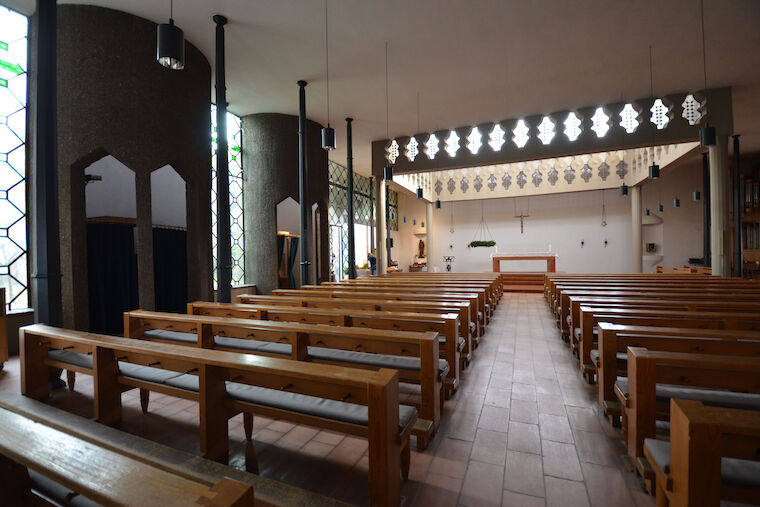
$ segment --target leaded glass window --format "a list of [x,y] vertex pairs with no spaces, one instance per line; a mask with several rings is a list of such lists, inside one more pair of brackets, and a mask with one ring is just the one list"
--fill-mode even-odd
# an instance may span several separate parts
[[0,286],[6,289],[6,310],[29,308],[26,206],[26,150],[27,54],[28,19],[19,13],[0,6]]
[[[227,117],[229,185],[231,248],[232,258],[232,285],[242,284],[244,280],[244,263],[245,259],[244,244],[244,221],[243,182],[244,178],[242,156],[242,126],[241,119],[228,111]],[[217,201],[217,171],[216,164],[217,142],[216,107],[212,104],[211,113],[212,181],[211,201],[212,223],[213,275],[214,290],[216,289],[218,280],[217,265],[218,260]]]

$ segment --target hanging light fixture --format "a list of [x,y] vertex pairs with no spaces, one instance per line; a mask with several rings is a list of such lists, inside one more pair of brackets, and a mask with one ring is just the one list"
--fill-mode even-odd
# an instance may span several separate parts
[[[386,98],[386,135],[387,139],[390,139],[389,130],[389,96],[388,73],[388,43],[386,40],[385,45],[385,64]],[[387,181],[393,181],[393,167],[390,163],[384,167],[384,179]]]
[[163,66],[173,70],[180,70],[184,69],[185,53],[184,33],[180,28],[174,25],[173,14],[173,0],[170,0],[170,18],[168,24],[159,24],[157,27],[157,46],[156,57],[158,62]]
[[326,150],[332,150],[336,148],[336,139],[335,130],[330,127],[330,104],[329,81],[329,59],[328,30],[328,9],[327,0],[325,0],[325,41],[326,63],[326,85],[327,95],[326,99],[327,105],[327,127],[321,129],[322,148]]
[[622,196],[627,196],[628,194],[629,188],[624,182],[619,188],[621,197]]
[[417,199],[422,199],[423,197],[423,190],[421,187],[421,178],[418,174],[417,177],[417,182],[418,186],[416,192]]
[[601,224],[602,228],[607,226],[606,216],[606,212],[605,199],[604,190],[602,190],[602,209]]
[[[700,145],[702,147],[714,146],[716,143],[716,131],[714,127],[709,126],[709,122],[706,122],[704,127],[699,131]],[[705,97],[707,90],[706,53],[704,18],[704,0],[700,0],[701,14],[701,31],[702,39],[703,61],[704,89]]]
[[645,212],[646,216],[650,216],[651,214],[651,212],[649,208],[646,208]]
[[[655,163],[654,156],[654,148],[655,136],[656,130],[653,130],[653,140],[651,150],[651,155],[652,163],[649,167],[649,179],[658,179],[660,176],[660,167]],[[650,44],[649,49],[650,77],[650,96],[654,97],[653,88],[653,69],[652,52],[652,48]]]
[[651,166],[649,166],[649,178],[652,179],[658,179],[660,176],[660,166],[653,162]]
[[657,208],[658,210],[658,212],[664,212],[664,205],[661,203],[659,203]]
[[675,208],[679,208],[680,206],[680,199],[677,197],[675,197],[673,203],[673,207]]
[[441,203],[440,199],[437,199],[435,204],[436,208],[436,209],[440,209],[441,207]]
[[696,202],[701,200],[701,194],[699,190],[693,192],[693,201],[695,201]]

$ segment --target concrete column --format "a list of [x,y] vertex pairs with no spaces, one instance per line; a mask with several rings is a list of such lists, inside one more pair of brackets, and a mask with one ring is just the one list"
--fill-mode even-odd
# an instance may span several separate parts
[[641,186],[634,186],[630,188],[632,235],[632,273],[642,273],[642,211]]
[[387,255],[386,246],[387,238],[386,215],[385,215],[387,196],[386,189],[386,182],[378,177],[375,181],[376,208],[375,206],[376,218],[375,222],[376,228],[376,247],[377,269],[377,274],[382,274],[386,273],[387,261]]
[[728,136],[719,134],[716,137],[716,144],[709,147],[710,177],[711,252],[712,268],[712,274],[718,276],[730,276],[729,244],[730,240],[729,219],[729,173],[727,165],[728,159],[727,148]]
[[434,255],[433,244],[434,204],[432,203],[427,203],[426,208],[426,255],[428,271],[433,272],[437,261],[437,259]]

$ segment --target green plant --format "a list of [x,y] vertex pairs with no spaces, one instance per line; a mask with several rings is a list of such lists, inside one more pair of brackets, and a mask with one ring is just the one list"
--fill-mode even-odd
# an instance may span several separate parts
[[369,270],[369,265],[366,261],[362,266],[357,269]]
[[491,247],[496,245],[495,241],[491,240],[487,241],[471,241],[468,246],[469,247]]

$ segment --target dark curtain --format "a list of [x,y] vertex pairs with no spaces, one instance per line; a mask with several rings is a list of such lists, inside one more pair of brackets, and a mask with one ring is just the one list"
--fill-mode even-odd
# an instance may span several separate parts
[[[290,252],[289,266],[288,273],[289,271],[290,288],[296,288],[295,276],[293,270],[297,256],[298,250],[299,238],[295,237],[290,237]],[[302,283],[306,283],[304,280]]]
[[135,226],[131,224],[110,224],[92,223],[87,225],[87,247],[90,332],[123,335],[123,312],[138,308],[138,287],[137,264],[135,245]]
[[155,307],[157,311],[181,313],[186,313],[186,305],[188,301],[187,278],[187,232],[182,230],[153,227],[153,251],[154,273]]

